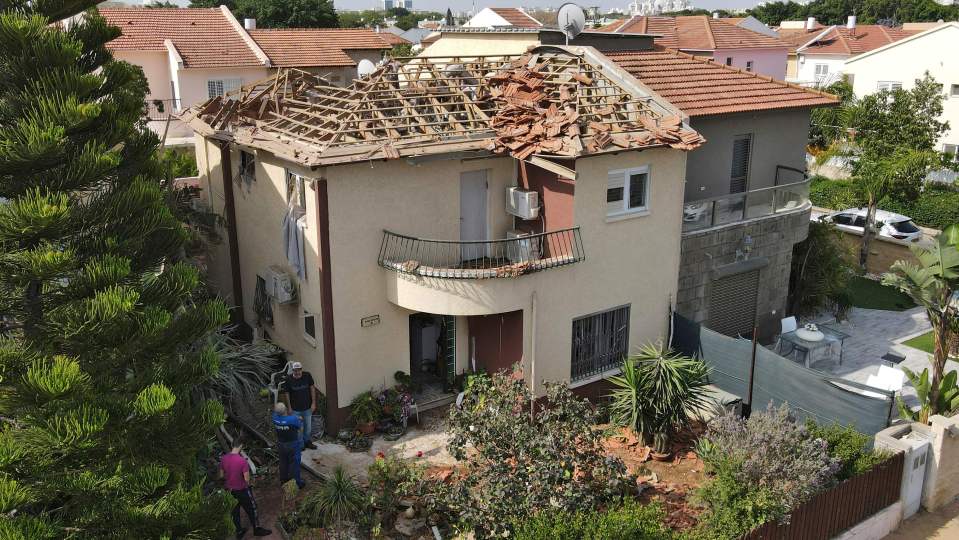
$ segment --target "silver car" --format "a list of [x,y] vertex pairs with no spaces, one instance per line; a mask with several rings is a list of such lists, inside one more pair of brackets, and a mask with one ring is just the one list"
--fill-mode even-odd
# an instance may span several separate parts
[[[922,237],[923,233],[913,222],[910,217],[882,210],[877,210],[875,225],[879,235],[886,237],[908,242],[918,242]],[[822,216],[821,220],[833,223],[840,229],[855,233],[860,235],[864,232],[867,210],[866,208],[851,208],[846,210]]]

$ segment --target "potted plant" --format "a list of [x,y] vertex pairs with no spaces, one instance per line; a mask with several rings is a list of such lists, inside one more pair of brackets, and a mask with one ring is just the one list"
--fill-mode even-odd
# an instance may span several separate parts
[[351,411],[350,415],[359,431],[366,435],[372,434],[375,429],[376,422],[380,417],[382,408],[379,402],[370,390],[356,396],[351,403]]

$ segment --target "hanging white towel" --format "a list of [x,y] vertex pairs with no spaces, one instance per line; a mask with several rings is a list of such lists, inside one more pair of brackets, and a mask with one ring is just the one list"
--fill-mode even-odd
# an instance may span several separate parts
[[283,233],[283,240],[287,259],[290,265],[295,271],[297,276],[301,279],[306,279],[306,274],[304,244],[304,233],[306,226],[306,215],[304,211],[296,207],[291,204],[286,213],[284,218],[282,227]]

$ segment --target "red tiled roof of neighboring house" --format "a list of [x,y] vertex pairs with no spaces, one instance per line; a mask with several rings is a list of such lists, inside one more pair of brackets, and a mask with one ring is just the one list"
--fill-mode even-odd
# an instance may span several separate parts
[[404,44],[410,44],[410,41],[407,40],[398,35],[388,31],[382,31],[378,33],[381,38],[387,42],[390,46],[394,46]]
[[899,28],[891,28],[881,25],[859,25],[852,29],[842,26],[833,27],[824,35],[808,46],[803,49],[802,54],[825,54],[856,55],[870,51],[915,34],[915,31],[906,31]]
[[273,66],[280,67],[306,67],[353,66],[357,63],[344,51],[370,49],[379,50],[392,48],[390,44],[384,39],[382,34],[369,29],[309,28],[285,28],[281,29],[259,29],[247,31],[270,59]]
[[655,43],[664,47],[685,50],[709,50],[747,48],[788,48],[789,44],[779,39],[741,27],[721,19],[704,16],[681,16],[673,17],[651,16],[637,16],[615,22],[600,29],[607,32],[652,34],[662,36],[655,39]]
[[647,86],[691,117],[697,117],[742,112],[815,107],[833,105],[839,103],[835,96],[723,65],[687,54],[658,47],[654,50],[640,51],[604,52],[604,54]]
[[525,27],[534,28],[544,26],[540,22],[519,8],[488,8],[492,11],[507,21],[511,25],[515,27]]
[[183,61],[185,67],[193,68],[263,66],[264,64],[237,29],[220,8],[104,8],[99,10],[108,23],[120,28],[122,35],[107,44],[108,49],[119,51],[166,51],[165,40],[170,40]]
[[790,52],[795,52],[797,48],[804,45],[826,30],[826,26],[816,23],[811,31],[804,28],[793,28],[785,29],[781,28],[777,30],[780,39],[790,45]]

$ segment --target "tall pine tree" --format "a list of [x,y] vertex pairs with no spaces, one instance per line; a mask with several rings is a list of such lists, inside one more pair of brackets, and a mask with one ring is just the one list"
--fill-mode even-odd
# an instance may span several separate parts
[[221,302],[202,300],[198,271],[177,259],[188,235],[167,204],[166,186],[156,155],[157,139],[141,122],[146,84],[141,69],[113,59],[104,45],[120,33],[92,11],[67,24],[56,23],[93,7],[97,0],[0,0],[0,377],[0,538],[221,538],[230,531],[227,515],[230,503],[221,492],[205,493],[197,456],[225,415],[220,403],[201,400],[193,390],[218,370],[218,357],[209,349],[194,353],[194,344],[228,319],[227,309]]

